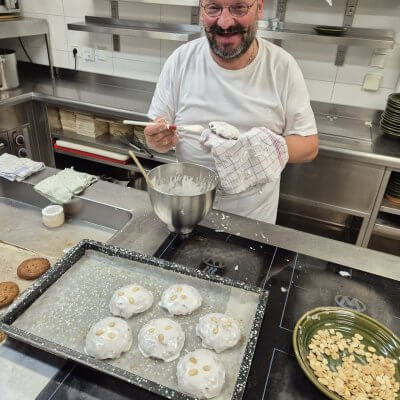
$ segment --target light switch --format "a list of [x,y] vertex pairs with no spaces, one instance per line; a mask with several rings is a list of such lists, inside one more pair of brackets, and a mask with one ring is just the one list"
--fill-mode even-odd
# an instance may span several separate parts
[[382,75],[374,74],[366,74],[365,77],[363,85],[363,89],[365,90],[372,91],[376,91],[380,88],[380,84],[382,77]]

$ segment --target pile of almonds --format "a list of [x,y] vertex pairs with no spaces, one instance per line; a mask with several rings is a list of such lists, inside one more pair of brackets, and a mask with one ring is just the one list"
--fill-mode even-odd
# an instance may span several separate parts
[[[382,356],[378,356],[374,347],[363,344],[363,337],[357,333],[350,339],[345,339],[341,332],[331,329],[319,330],[313,337],[309,346],[310,351],[307,357],[311,366],[320,383],[347,400],[396,400],[400,385],[395,376],[395,365],[398,361]],[[327,356],[341,364],[333,372],[329,366]],[[356,355],[363,359],[363,363],[356,361]]]

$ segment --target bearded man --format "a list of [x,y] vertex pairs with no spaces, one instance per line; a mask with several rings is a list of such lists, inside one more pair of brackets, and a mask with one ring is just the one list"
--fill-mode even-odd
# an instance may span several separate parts
[[[206,36],[181,45],[167,60],[160,75],[148,115],[156,124],[145,129],[145,135],[148,146],[158,152],[166,152],[175,147],[178,161],[197,163],[217,170],[222,180],[223,166],[231,163],[233,167],[231,174],[237,173],[240,183],[238,187],[230,175],[227,184],[219,187],[213,208],[266,222],[275,223],[279,196],[280,174],[286,163],[299,163],[313,160],[318,152],[318,140],[317,131],[308,93],[301,71],[293,57],[281,48],[267,41],[257,37],[257,23],[263,13],[263,0],[200,0],[200,19]],[[237,140],[210,137],[190,132],[170,130],[167,122],[177,125],[198,124],[207,127],[211,121],[226,121],[240,132]],[[233,165],[239,165],[245,157],[250,167],[246,171]],[[224,160],[224,154],[230,159]]]

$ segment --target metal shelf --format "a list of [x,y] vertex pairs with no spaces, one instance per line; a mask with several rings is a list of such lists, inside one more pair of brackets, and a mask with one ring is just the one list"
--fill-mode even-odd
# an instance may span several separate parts
[[363,28],[348,28],[348,30],[343,36],[332,36],[319,34],[312,29],[314,25],[293,23],[284,23],[284,28],[280,30],[269,30],[266,21],[260,21],[258,33],[261,37],[268,39],[272,39],[298,41],[303,41],[309,43],[317,43],[337,45],[365,47],[387,49],[393,49],[395,44],[394,33],[392,30],[371,29]]
[[382,216],[378,218],[377,217],[372,233],[373,235],[382,236],[388,238],[399,240],[400,240],[400,224],[398,224],[394,221],[389,220]]
[[400,206],[397,206],[393,204],[386,199],[384,198],[381,205],[380,210],[382,212],[388,213],[389,214],[400,215]]
[[182,24],[155,23],[112,18],[85,16],[85,22],[79,23],[68,23],[68,30],[92,32],[107,34],[126,36],[141,37],[153,39],[159,39],[181,41],[185,42],[200,37],[201,29],[200,25]]
[[[119,168],[136,172],[141,173],[139,169],[134,163],[130,164],[124,164],[116,163],[100,159],[95,159],[89,156],[74,153],[66,151],[59,149],[53,149],[55,154],[56,153],[61,154],[76,158],[87,160],[93,162],[102,164]],[[145,171],[148,172],[152,169],[144,167]]]
[[51,46],[50,39],[49,27],[48,23],[46,19],[34,18],[29,18],[25,17],[6,21],[1,21],[0,26],[0,39],[14,38],[30,36],[41,35],[45,35],[46,44],[46,48],[48,57],[50,73],[52,81],[55,82],[55,79],[53,67],[53,59],[52,54],[50,50]]
[[[51,137],[55,139],[60,139],[65,140],[76,143],[87,145],[101,149],[111,151],[118,152],[123,154],[127,154],[128,150],[132,150],[131,148],[124,144],[116,137],[108,134],[104,134],[95,138],[83,135],[80,135],[74,132],[68,131],[59,130],[51,132]],[[176,160],[174,156],[169,154],[164,154],[152,152],[154,154],[154,158],[149,157],[148,155],[143,152],[138,152],[133,150],[136,155],[143,159],[153,160],[165,163],[175,162]]]
[[130,2],[139,3],[152,4],[167,5],[188,6],[192,7],[194,6],[198,6],[199,4],[198,0],[124,0],[124,2]]
[[46,19],[28,18],[22,18],[18,19],[14,19],[9,21],[2,21],[0,27],[0,39],[4,39],[9,38],[30,36],[34,35],[49,34],[48,23]]

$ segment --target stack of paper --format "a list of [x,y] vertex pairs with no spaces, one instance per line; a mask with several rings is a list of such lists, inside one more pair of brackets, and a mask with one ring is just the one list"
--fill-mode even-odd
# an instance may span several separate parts
[[96,137],[109,132],[109,125],[107,122],[98,119],[91,115],[76,113],[76,131],[78,134],[92,137]]
[[76,132],[76,117],[74,112],[66,110],[60,109],[60,115],[62,127],[65,130]]

